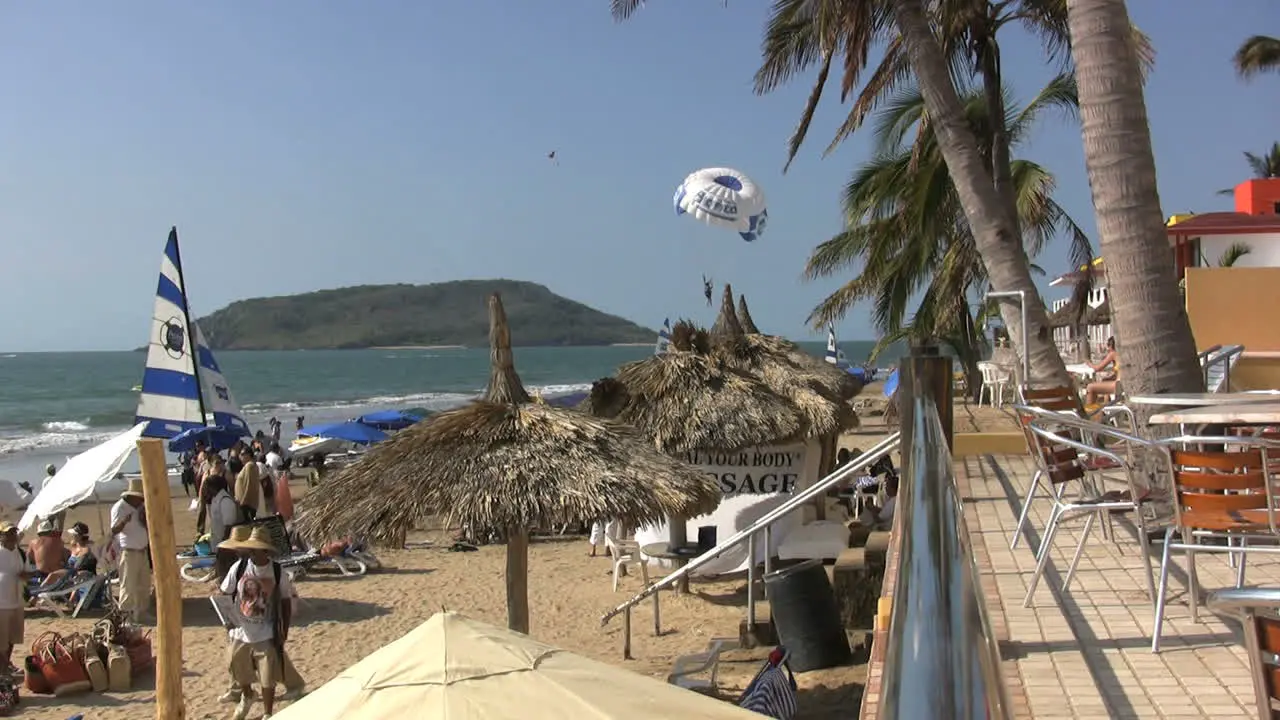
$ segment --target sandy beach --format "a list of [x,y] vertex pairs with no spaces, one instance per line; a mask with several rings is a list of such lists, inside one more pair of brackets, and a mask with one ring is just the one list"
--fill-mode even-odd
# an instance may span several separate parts
[[[359,579],[320,571],[309,574],[297,583],[301,601],[287,649],[312,689],[443,609],[458,611],[498,625],[505,625],[504,547],[484,546],[475,552],[448,552],[450,532],[436,527],[410,537],[411,549],[375,550],[385,567]],[[622,660],[622,618],[601,627],[600,616],[641,588],[639,577],[625,577],[618,593],[612,592],[609,560],[588,557],[589,547],[583,537],[557,537],[535,542],[529,550],[531,634],[538,639],[589,657],[664,680],[676,656],[700,651],[713,636],[735,636],[745,608],[745,579],[693,583],[693,595],[662,594],[663,637],[652,634],[652,603],[642,603],[633,614],[633,661]],[[188,719],[227,718],[233,707],[215,702],[228,680],[224,668],[225,632],[218,626],[207,599],[213,586],[184,582],[184,687]],[[135,720],[153,714],[154,681],[150,672],[138,679],[135,691],[124,694],[89,694],[65,698],[23,695],[21,717],[61,720],[80,712],[93,720]],[[798,674],[800,718],[846,718],[859,701],[866,666],[861,664]],[[725,654],[720,669],[720,697],[734,700],[757,670],[768,648]],[[956,405],[956,431],[1012,428],[1009,411]],[[26,629],[27,645],[44,631],[88,632],[97,617],[59,619],[47,613],[28,611]],[[868,448],[887,432],[877,416],[871,414],[857,432],[846,434],[841,445]],[[187,498],[173,500],[179,543],[194,537],[194,514],[187,511]],[[68,523],[81,519],[98,534],[96,508],[87,504],[71,511]],[[305,496],[304,482],[293,481],[295,496]],[[861,643],[861,634],[853,634],[850,641]],[[867,397],[883,397],[870,388]]]

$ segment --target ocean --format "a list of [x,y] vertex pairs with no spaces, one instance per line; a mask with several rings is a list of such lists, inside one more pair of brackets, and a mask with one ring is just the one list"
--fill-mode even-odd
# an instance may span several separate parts
[[[314,351],[224,351],[217,354],[219,362],[252,428],[265,428],[269,417],[278,417],[286,427],[281,439],[291,439],[296,416],[302,415],[308,424],[344,420],[378,409],[419,407],[436,410],[461,404],[483,390],[488,378],[488,348]],[[60,464],[67,458],[132,426],[138,395],[132,388],[141,382],[145,352],[80,352],[76,353],[21,353],[0,355],[0,480],[38,480],[46,463]],[[652,346],[515,348],[516,367],[527,387],[548,394],[587,389],[594,380],[611,374],[619,365],[652,354]],[[858,365],[868,357],[873,342],[841,342],[841,347],[849,361]],[[820,358],[825,352],[825,342],[801,343],[805,349]],[[882,365],[896,361],[896,353],[882,359]]]

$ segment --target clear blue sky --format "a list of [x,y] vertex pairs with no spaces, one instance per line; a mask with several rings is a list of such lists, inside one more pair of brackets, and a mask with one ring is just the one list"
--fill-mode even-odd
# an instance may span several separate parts
[[[543,282],[554,291],[651,326],[681,314],[710,321],[700,293],[703,271],[747,293],[762,329],[799,338],[818,337],[803,325],[808,311],[835,283],[803,283],[800,271],[811,247],[840,229],[839,190],[868,145],[858,136],[826,160],[820,153],[844,112],[834,101],[825,103],[800,160],[783,176],[784,149],[809,87],[804,81],[761,99],[750,92],[768,2],[756,0],[654,0],[626,25],[612,22],[606,0],[432,2],[320,0],[306,2],[116,0],[109,3],[8,3],[0,27],[0,350],[124,349],[144,343],[161,252],[169,225],[179,225],[192,305],[203,315],[235,299],[365,283],[414,282],[500,276]],[[1238,82],[1228,62],[1237,43],[1254,32],[1280,33],[1275,0],[1129,0],[1136,21],[1153,37],[1160,56],[1147,93],[1165,212],[1227,210],[1230,201],[1213,193],[1246,177],[1242,150],[1259,151],[1280,137],[1280,77]],[[670,212],[672,189],[695,168],[724,164],[742,169],[765,186],[771,211],[769,233],[754,245]],[[1052,119],[1021,152],[1058,173],[1060,201],[1090,230],[1093,222],[1077,127]],[[1005,64],[1019,97],[1030,96],[1049,75],[1035,42],[1015,34],[1003,40]],[[854,311],[839,327],[844,340],[871,337],[864,311]],[[1061,250],[1040,261],[1051,272],[1065,269]]]

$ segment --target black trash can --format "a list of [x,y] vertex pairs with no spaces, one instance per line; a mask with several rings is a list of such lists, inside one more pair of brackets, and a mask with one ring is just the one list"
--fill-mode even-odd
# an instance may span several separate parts
[[717,544],[717,526],[712,525],[708,526],[698,526],[697,539],[699,554],[705,553],[715,548]]
[[850,646],[841,620],[834,593],[821,560],[813,559],[764,575],[768,598],[779,640],[789,651],[789,664],[794,671],[800,672],[837,666],[849,662],[852,656]]

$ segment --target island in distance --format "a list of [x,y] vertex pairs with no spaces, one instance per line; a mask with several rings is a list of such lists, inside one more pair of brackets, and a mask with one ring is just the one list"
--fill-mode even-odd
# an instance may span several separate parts
[[398,284],[357,286],[286,296],[240,300],[197,321],[213,349],[247,350],[350,349],[381,347],[465,346],[482,348],[488,345],[487,296],[500,292],[512,331],[513,346],[590,346],[654,342],[656,331],[558,295],[536,283],[503,279],[454,281],[423,285]]

